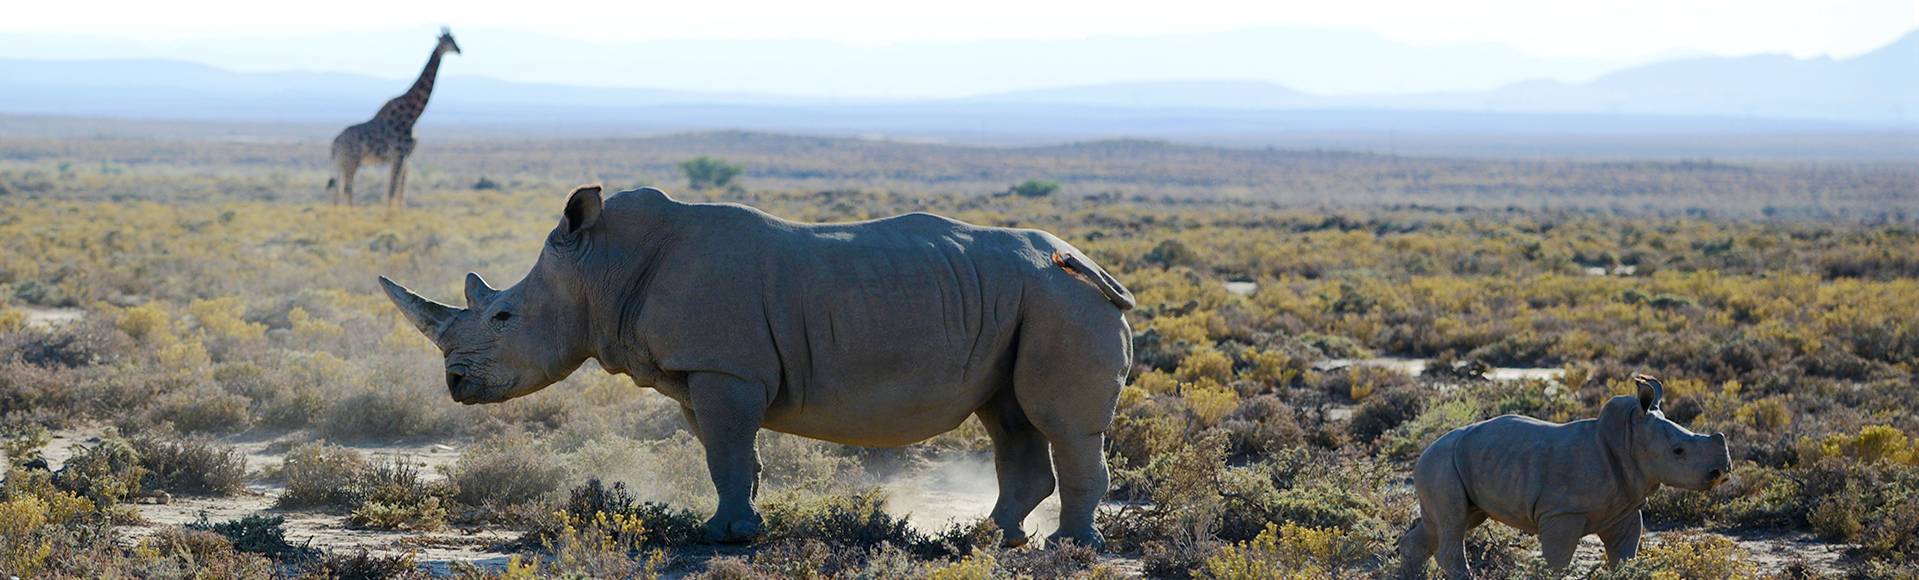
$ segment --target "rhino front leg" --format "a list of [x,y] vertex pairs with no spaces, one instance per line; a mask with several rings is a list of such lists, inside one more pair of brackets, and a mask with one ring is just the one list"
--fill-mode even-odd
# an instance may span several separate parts
[[762,521],[752,502],[760,468],[754,443],[768,404],[766,389],[756,383],[720,373],[696,373],[689,376],[688,385],[691,410],[689,417],[704,447],[708,467],[718,495],[716,514],[707,523],[708,540],[718,542],[745,542],[758,537],[763,532]]
[[[700,438],[703,446],[705,445],[704,436],[700,429],[697,415],[691,406],[682,404],[680,408],[688,429],[698,438]],[[761,482],[759,474],[763,473],[763,465],[758,462],[755,454],[753,486],[750,495],[753,500],[757,500]]]
[[1616,567],[1622,562],[1635,556],[1642,536],[1642,512],[1636,511],[1624,517],[1610,528],[1601,532],[1600,536],[1607,555],[1607,564],[1609,568]]
[[1549,516],[1541,520],[1539,539],[1542,549],[1542,556],[1552,571],[1563,572],[1569,568],[1579,541],[1586,533],[1586,518],[1582,515],[1572,514]]

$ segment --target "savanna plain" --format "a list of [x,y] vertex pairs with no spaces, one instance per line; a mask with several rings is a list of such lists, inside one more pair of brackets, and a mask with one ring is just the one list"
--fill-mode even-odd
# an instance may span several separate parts
[[[999,149],[726,132],[594,141],[422,136],[404,209],[381,205],[384,171],[361,174],[361,207],[336,207],[324,196],[328,144],[321,137],[252,137],[245,126],[203,129],[186,138],[42,128],[60,120],[16,120],[0,138],[0,428],[8,469],[0,495],[0,571],[19,577],[679,577],[942,578],[1035,577],[1384,578],[1398,569],[1397,539],[1417,515],[1410,466],[1423,447],[1451,429],[1508,412],[1561,422],[1592,417],[1639,372],[1664,379],[1668,417],[1698,432],[1725,432],[1734,464],[1729,481],[1707,492],[1661,489],[1646,504],[1648,537],[1637,559],[1607,570],[1595,540],[1582,547],[1571,575],[1584,578],[1919,578],[1919,165],[1862,161],[1661,161],[1432,158],[1317,151],[1218,149],[1129,140]],[[927,210],[980,224],[1046,228],[1086,251],[1134,291],[1136,365],[1108,438],[1115,485],[1097,518],[1106,547],[1002,547],[986,517],[994,494],[989,438],[976,422],[905,449],[858,449],[763,431],[765,537],[747,546],[703,544],[700,522],[715,502],[699,446],[670,400],[591,367],[539,393],[497,405],[460,406],[444,392],[440,351],[404,322],[374,283],[383,274],[456,304],[465,271],[510,284],[529,268],[573,185],[658,186],[681,200],[741,202],[796,221],[845,221]],[[1482,577],[1548,577],[1535,539],[1491,522],[1469,536],[1469,558]],[[691,190],[678,164],[707,155],[745,168],[732,182]],[[1057,504],[1047,503],[1028,522],[1043,536]]]

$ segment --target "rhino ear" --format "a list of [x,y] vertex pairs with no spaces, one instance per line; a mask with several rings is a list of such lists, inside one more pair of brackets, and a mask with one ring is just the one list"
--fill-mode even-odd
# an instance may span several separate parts
[[1638,387],[1638,397],[1641,410],[1647,412],[1658,410],[1663,399],[1663,385],[1657,378],[1642,374],[1636,374],[1632,377]]
[[572,192],[565,207],[562,228],[568,235],[576,234],[593,226],[597,221],[603,208],[602,187],[598,185],[586,185],[578,188]]
[[474,272],[468,272],[465,281],[465,296],[468,308],[472,309],[480,307],[490,300],[499,292],[490,286],[481,276]]

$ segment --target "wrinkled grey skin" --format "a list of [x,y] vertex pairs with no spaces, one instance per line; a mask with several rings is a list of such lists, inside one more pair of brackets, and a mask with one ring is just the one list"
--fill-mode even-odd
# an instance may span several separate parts
[[1415,465],[1414,482],[1422,515],[1401,538],[1402,578],[1423,578],[1426,559],[1435,555],[1448,578],[1470,577],[1463,544],[1466,533],[1489,518],[1539,536],[1544,559],[1556,571],[1568,568],[1580,537],[1599,534],[1611,566],[1636,554],[1642,530],[1641,509],[1647,497],[1662,484],[1692,490],[1706,490],[1724,481],[1730,470],[1730,459],[1723,434],[1697,435],[1666,419],[1659,406],[1664,390],[1656,378],[1637,375],[1638,397],[1618,396],[1605,403],[1598,418],[1558,424],[1508,414],[1460,428],[1441,437],[1424,451]]
[[1109,486],[1102,442],[1131,363],[1130,329],[1121,311],[1133,307],[1132,295],[1071,246],[1046,232],[975,226],[924,213],[846,224],[799,224],[735,204],[687,204],[648,187],[602,199],[598,186],[575,190],[531,271],[517,285],[498,291],[469,273],[464,310],[429,301],[382,277],[388,296],[444,353],[451,398],[466,404],[498,402],[532,393],[567,376],[589,358],[679,402],[692,429],[703,443],[720,502],[707,530],[714,541],[742,541],[759,535],[762,523],[752,503],[760,469],[753,442],[760,427],[855,446],[898,446],[926,440],[977,415],[993,439],[1000,490],[992,515],[1011,544],[1025,540],[1020,523],[1058,485],[1062,500],[1061,527],[1055,537],[1098,546],[1091,514]]

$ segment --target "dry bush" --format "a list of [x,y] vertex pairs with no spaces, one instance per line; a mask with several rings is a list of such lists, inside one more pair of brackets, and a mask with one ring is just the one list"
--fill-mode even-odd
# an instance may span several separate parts
[[144,436],[135,438],[132,442],[146,471],[143,487],[150,490],[162,490],[176,494],[230,495],[243,490],[247,473],[245,457],[234,448],[217,444],[205,438],[187,438],[183,439]]
[[252,401],[243,396],[212,388],[192,388],[166,393],[157,398],[146,414],[145,422],[150,425],[166,425],[182,433],[224,434],[245,431],[251,426],[255,416],[249,410]]
[[109,506],[131,497],[140,492],[142,479],[147,475],[138,452],[128,440],[110,435],[93,447],[76,447],[75,453],[52,478],[56,486],[93,501],[96,505]]
[[354,484],[361,502],[347,518],[351,526],[372,529],[430,531],[444,527],[448,514],[447,504],[454,491],[447,484],[425,482],[417,467],[402,456],[396,456],[387,461],[378,462],[359,476]]
[[350,394],[332,403],[319,421],[319,432],[330,438],[343,441],[386,441],[427,435],[446,434],[450,426],[442,409],[446,403],[410,389],[373,389]]
[[351,508],[360,500],[357,483],[371,467],[362,455],[356,451],[320,442],[301,444],[289,451],[278,474],[284,479],[286,490],[278,499],[278,506],[285,508],[318,507]]
[[560,490],[567,476],[566,468],[549,452],[523,436],[507,436],[493,439],[471,448],[448,470],[447,476],[457,491],[454,498],[467,505],[501,508],[528,504],[549,498]]
[[217,533],[174,527],[168,527],[143,540],[133,550],[137,563],[135,567],[136,575],[148,577],[260,578],[272,575],[277,571],[272,561],[258,555],[236,551],[229,539]]

